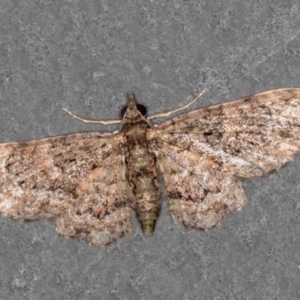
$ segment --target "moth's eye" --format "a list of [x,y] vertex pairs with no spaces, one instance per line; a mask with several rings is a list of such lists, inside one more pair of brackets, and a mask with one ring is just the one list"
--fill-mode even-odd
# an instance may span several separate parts
[[122,108],[121,113],[121,117],[123,118],[127,109],[127,106],[126,106]]
[[147,112],[147,110],[145,106],[140,104],[137,104],[137,108],[142,115],[145,116]]
[[[146,106],[140,105],[142,104],[137,104],[136,106],[139,112],[144,116],[146,115],[147,111],[145,107]],[[127,106],[126,106],[122,108],[121,113],[121,117],[123,118],[125,113],[127,109]]]

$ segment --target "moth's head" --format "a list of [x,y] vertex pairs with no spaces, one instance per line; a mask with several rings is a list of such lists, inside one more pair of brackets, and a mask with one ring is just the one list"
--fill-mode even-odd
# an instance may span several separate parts
[[136,119],[142,117],[140,116],[145,116],[147,111],[146,110],[145,106],[141,105],[142,104],[137,103],[135,96],[133,92],[129,92],[128,94],[127,92],[128,105],[124,107],[121,111],[121,115],[123,119]]

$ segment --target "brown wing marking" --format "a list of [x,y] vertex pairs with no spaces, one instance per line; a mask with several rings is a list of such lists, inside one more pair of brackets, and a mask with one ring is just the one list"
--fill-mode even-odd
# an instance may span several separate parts
[[125,167],[122,135],[117,134],[95,133],[81,133],[33,141],[17,143],[0,144],[0,211],[3,215],[20,220],[50,219],[56,222],[58,232],[65,237],[74,237],[87,240],[89,243],[103,246],[117,240],[125,233],[133,232],[132,221],[132,196],[125,175]]
[[104,162],[102,166],[94,170],[84,179],[79,183],[76,189],[77,200],[72,207],[59,217],[57,224],[57,230],[60,234],[86,240],[91,244],[104,246],[113,242],[120,238],[126,233],[133,233],[133,224],[132,222],[134,205],[132,193],[125,175],[125,163],[124,156],[120,155],[114,151]]

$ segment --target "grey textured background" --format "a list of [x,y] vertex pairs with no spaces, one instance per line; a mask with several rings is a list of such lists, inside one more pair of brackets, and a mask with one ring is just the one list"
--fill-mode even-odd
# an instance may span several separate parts
[[[117,129],[112,127],[86,125],[71,118],[61,110],[62,105],[87,118],[119,118],[119,111],[126,102],[125,95],[127,91],[134,90],[139,101],[147,105],[150,114],[175,108],[186,102],[204,88],[210,90],[193,108],[224,102],[255,93],[281,87],[300,87],[300,0],[278,0],[256,1],[240,0],[224,1],[200,0],[186,1],[174,0],[170,1],[52,0],[43,1],[27,0],[0,0],[0,142],[33,139],[81,131],[107,131]],[[73,240],[66,240],[56,235],[53,224],[44,222],[21,223],[1,217],[0,252],[0,299],[255,299],[300,299],[300,202],[300,155],[288,166],[266,178],[248,181],[244,185],[249,201],[241,212],[230,215],[219,227],[208,232],[190,230],[174,225],[164,204],[153,238],[144,239],[139,228],[135,234],[106,249],[101,250]]]

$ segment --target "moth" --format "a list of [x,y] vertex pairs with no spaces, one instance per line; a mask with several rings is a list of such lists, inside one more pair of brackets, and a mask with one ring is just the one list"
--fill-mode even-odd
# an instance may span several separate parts
[[[151,126],[150,119],[170,114],[162,113],[146,118],[144,107],[137,103],[133,93],[128,93],[128,105],[122,110],[123,120],[103,121],[85,120],[68,112],[81,121],[106,124],[122,123],[121,129],[114,133],[92,132],[78,133],[24,142],[0,143],[0,213],[5,216],[24,221],[49,220],[55,222],[57,232],[64,237],[73,237],[93,245],[104,246],[118,240],[125,234],[134,233],[133,221],[136,216],[145,236],[152,236],[160,209],[162,192],[166,194],[169,209],[174,222],[192,228],[207,230],[219,224],[228,213],[241,209],[246,204],[246,197],[242,187],[241,179],[264,176],[284,166],[300,150],[300,88],[285,88],[256,94],[242,99],[195,110],[172,118],[156,126]],[[170,112],[171,114],[185,108],[190,104]]]

